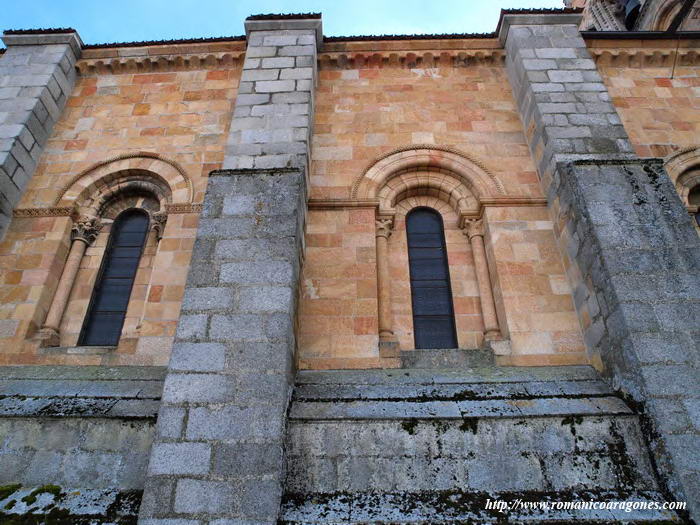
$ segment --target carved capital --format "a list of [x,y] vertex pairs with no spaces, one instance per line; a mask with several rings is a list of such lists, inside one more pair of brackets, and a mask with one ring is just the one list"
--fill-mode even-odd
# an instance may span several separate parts
[[80,215],[74,221],[71,232],[71,238],[73,241],[80,240],[89,245],[93,243],[102,228],[102,221],[97,217],[92,216]]
[[159,211],[151,214],[151,229],[156,233],[156,237],[158,241],[162,238],[165,227],[167,220],[168,215],[166,211]]
[[382,217],[375,220],[376,230],[376,236],[379,237],[389,238],[393,230],[393,218],[389,217]]
[[479,236],[484,237],[484,229],[483,220],[479,219],[472,219],[470,220],[466,220],[464,224],[464,228],[463,232],[470,240],[474,237]]

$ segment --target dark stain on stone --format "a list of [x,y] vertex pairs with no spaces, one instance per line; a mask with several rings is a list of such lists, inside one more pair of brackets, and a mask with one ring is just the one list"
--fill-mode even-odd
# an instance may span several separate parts
[[402,421],[401,425],[402,429],[410,435],[414,435],[416,431],[416,428],[418,424],[418,420],[412,419],[410,420],[406,420]]
[[459,428],[462,432],[469,432],[476,435],[478,428],[478,418],[463,418]]

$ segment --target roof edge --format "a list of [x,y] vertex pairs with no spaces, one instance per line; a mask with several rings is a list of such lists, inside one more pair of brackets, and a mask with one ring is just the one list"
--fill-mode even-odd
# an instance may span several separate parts
[[33,28],[31,29],[14,29],[4,30],[2,35],[32,35],[53,34],[57,34],[78,33],[74,28]]
[[497,35],[493,33],[456,33],[434,34],[416,34],[410,35],[406,34],[402,35],[387,34],[381,35],[365,35],[343,36],[334,36],[324,37],[324,42],[370,41],[403,40],[428,40],[471,39],[478,39],[495,38]]
[[246,20],[254,21],[259,20],[285,20],[308,19],[321,19],[323,13],[302,13],[280,14],[257,14],[248,16]]
[[207,43],[233,41],[246,41],[245,35],[239,35],[237,36],[209,37],[197,38],[175,39],[170,39],[146,41],[122,42],[110,43],[92,44],[84,45],[82,49],[122,48],[125,47],[140,47],[162,45],[171,45],[195,43]]

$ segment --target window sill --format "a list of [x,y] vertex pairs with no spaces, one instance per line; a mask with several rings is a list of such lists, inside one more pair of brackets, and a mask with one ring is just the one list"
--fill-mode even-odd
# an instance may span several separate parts
[[69,347],[44,347],[39,349],[39,353],[43,355],[102,355],[114,352],[118,346],[71,346]]

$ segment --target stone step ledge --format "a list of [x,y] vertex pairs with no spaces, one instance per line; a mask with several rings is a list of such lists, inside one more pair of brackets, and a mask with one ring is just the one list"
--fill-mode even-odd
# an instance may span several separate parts
[[65,380],[59,381],[42,379],[12,380],[0,380],[0,397],[20,396],[37,397],[76,397],[99,398],[103,397],[112,398],[137,398],[160,399],[164,382],[158,380],[112,380],[108,381],[102,380]]
[[379,523],[431,523],[508,523],[512,524],[569,523],[683,523],[676,511],[649,510],[574,510],[524,510],[505,512],[486,508],[487,501],[503,501],[512,502],[519,500],[527,502],[624,501],[665,502],[666,498],[661,493],[653,491],[641,491],[629,492],[609,491],[496,493],[447,491],[441,491],[416,493],[346,493],[324,494],[284,494],[280,524]]
[[85,365],[77,366],[55,365],[14,365],[12,366],[0,366],[0,380],[13,379],[44,379],[56,381],[73,379],[79,380],[164,380],[168,367],[156,366],[119,366]]
[[53,485],[46,485],[39,487],[22,487],[18,485],[4,485],[0,505],[0,523],[98,523],[102,524],[115,523],[136,523],[142,492],[137,490],[69,488]]
[[501,399],[446,401],[383,401],[309,402],[295,401],[291,407],[289,417],[290,421],[301,420],[361,420],[428,419],[502,418],[579,416],[634,415],[631,409],[619,398],[611,396],[583,398],[564,398],[558,397],[515,400]]
[[81,398],[55,397],[38,397],[11,396],[0,398],[0,418],[18,417],[25,418],[31,417],[42,418],[70,417],[89,418],[149,419],[157,417],[160,399],[130,399],[85,397]]
[[459,383],[497,383],[543,381],[574,381],[601,380],[600,376],[594,368],[589,366],[514,367],[487,366],[459,369],[403,369],[381,370],[336,370],[318,371],[304,370],[297,373],[296,384],[347,384],[370,385],[408,384],[425,385]]
[[338,385],[322,384],[298,384],[294,391],[293,400],[306,401],[388,400],[399,400],[410,401],[425,400],[448,401],[484,399],[530,399],[540,397],[584,397],[610,395],[614,394],[610,387],[602,381],[533,381],[522,383],[459,383],[424,385],[407,384],[383,385],[374,385],[342,384]]

